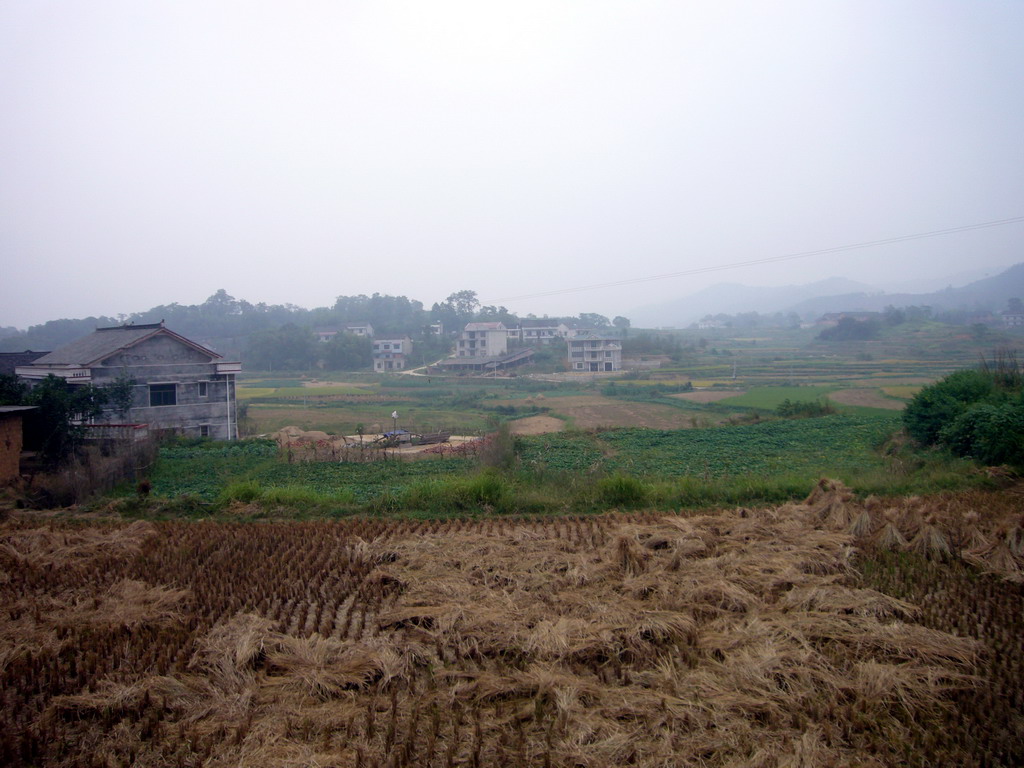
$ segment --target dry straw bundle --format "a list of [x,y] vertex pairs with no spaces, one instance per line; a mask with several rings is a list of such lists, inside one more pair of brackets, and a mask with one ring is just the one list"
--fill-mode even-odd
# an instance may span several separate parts
[[[244,524],[182,523],[66,527],[12,522],[0,531],[0,559],[8,576],[0,585],[0,678],[5,696],[0,725],[0,763],[13,765],[398,766],[408,765],[701,766],[897,765],[918,754],[948,764],[979,764],[976,750],[934,737],[956,722],[949,702],[975,693],[970,676],[980,653],[976,642],[920,625],[920,617],[951,616],[941,627],[957,628],[950,603],[929,593],[926,578],[895,580],[879,571],[885,592],[864,588],[855,570],[856,543],[884,554],[895,548],[938,568],[962,555],[1011,577],[1021,546],[1019,509],[972,493],[911,500],[869,499],[861,504],[837,481],[822,481],[804,504],[685,517],[642,514],[581,519]],[[991,593],[977,624],[1013,613],[1014,599],[990,584]],[[996,668],[982,652],[982,668],[1019,674],[1011,633],[996,638],[1004,658]],[[902,583],[922,585],[913,601],[899,596]],[[1019,684],[1005,693],[1010,718]]]
[[[16,526],[5,534],[7,564],[21,568],[4,588],[7,698],[0,758],[8,764],[273,766],[526,765],[754,766],[894,764],[932,718],[942,718],[946,691],[967,685],[977,649],[972,642],[916,625],[912,604],[852,585],[852,536],[844,530],[856,519],[848,491],[829,484],[804,506],[684,517],[641,515],[537,521],[243,525],[185,524],[70,531]],[[58,554],[96,582],[71,584],[52,564]],[[87,544],[100,535],[125,543],[118,549]],[[167,586],[141,583],[142,574],[159,574]]]

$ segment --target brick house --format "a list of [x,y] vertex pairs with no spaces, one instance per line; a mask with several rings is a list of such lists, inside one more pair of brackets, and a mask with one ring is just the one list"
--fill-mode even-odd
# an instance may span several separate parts
[[125,422],[148,424],[153,430],[173,430],[191,436],[206,436],[218,439],[237,439],[235,377],[241,370],[241,362],[224,360],[221,355],[168,329],[162,323],[103,328],[15,369],[17,376],[31,384],[52,374],[71,383],[89,383],[99,386],[113,384],[122,374],[134,379],[133,398],[128,414],[122,414],[109,407],[95,422],[111,424]]

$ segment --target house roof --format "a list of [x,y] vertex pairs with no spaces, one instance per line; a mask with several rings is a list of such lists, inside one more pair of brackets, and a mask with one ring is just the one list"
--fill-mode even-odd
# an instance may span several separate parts
[[38,406],[9,406],[0,406],[0,415],[14,414],[18,414],[30,411],[37,410]]
[[506,326],[500,322],[473,322],[475,323],[470,323],[465,326],[465,331],[482,331],[507,330]]
[[46,354],[32,362],[32,366],[55,366],[68,365],[89,366],[121,350],[128,348],[156,335],[167,335],[197,350],[214,358],[222,358],[219,354],[168,329],[162,323],[130,325],[100,328],[88,335]]
[[48,354],[46,351],[38,352],[27,350],[23,352],[0,353],[0,375],[13,375],[17,367],[31,364],[36,360]]
[[587,331],[585,332],[580,332],[576,335],[569,338],[568,341],[590,340],[609,341],[621,341],[618,336],[602,334]]

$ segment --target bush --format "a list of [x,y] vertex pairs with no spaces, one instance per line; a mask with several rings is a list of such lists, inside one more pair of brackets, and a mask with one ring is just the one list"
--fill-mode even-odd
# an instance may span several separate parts
[[983,403],[974,405],[963,412],[950,424],[940,431],[940,441],[960,456],[969,456],[990,465],[1005,464],[1024,465],[1024,406],[1008,403],[993,405]]
[[904,424],[910,436],[924,445],[932,445],[940,442],[940,432],[959,417],[971,404],[990,400],[997,394],[992,378],[977,370],[962,370],[949,375],[935,384],[923,388],[909,403],[903,413]]
[[986,369],[958,371],[922,390],[908,405],[904,413],[904,423],[908,432],[915,440],[926,445],[942,445],[961,456],[971,457],[987,464],[1011,464],[1024,467],[1024,397],[1018,376],[1007,375],[1007,371],[1000,368]]

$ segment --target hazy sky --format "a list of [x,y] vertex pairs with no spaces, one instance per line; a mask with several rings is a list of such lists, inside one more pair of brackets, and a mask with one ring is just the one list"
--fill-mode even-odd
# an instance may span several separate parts
[[242,2],[5,0],[0,15],[0,326],[146,309],[159,303],[199,303],[219,288],[254,302],[330,305],[337,295],[382,292],[433,303],[462,288],[526,314],[620,313],[723,281],[772,285],[842,276],[877,284],[1024,262],[1024,224],[761,266],[532,299],[514,297],[813,250],[1024,215],[1024,2],[853,0],[849,2],[595,1]]

